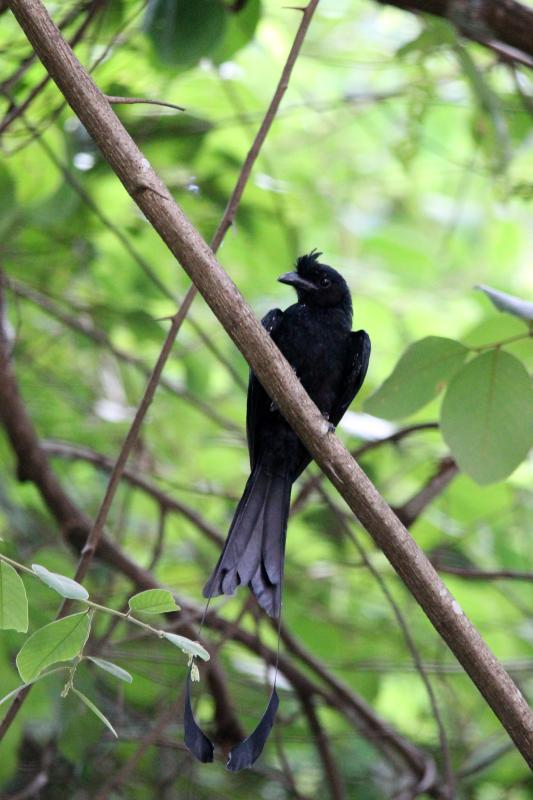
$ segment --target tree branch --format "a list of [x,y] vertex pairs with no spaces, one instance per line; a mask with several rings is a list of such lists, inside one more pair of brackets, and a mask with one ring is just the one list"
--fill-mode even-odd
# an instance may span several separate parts
[[530,57],[526,62],[533,66],[533,37],[530,33],[533,29],[533,9],[512,0],[376,0],[382,5],[390,5],[416,13],[423,12],[447,19],[456,27],[459,33],[468,38],[490,47],[501,44],[518,51],[514,57],[511,50],[499,50],[511,61],[522,53]]
[[[523,696],[444,585],[428,560],[372,484],[337,438],[329,432],[328,425],[297,379],[288,363],[256,319],[235,286],[214,257],[213,253],[189,221],[121,124],[107,101],[78,61],[50,18],[40,0],[9,0],[9,5],[43,63],[131,196],[187,272],[287,420],[387,557],[509,733],[528,764],[533,767],[533,715]],[[307,10],[317,4],[312,0]]]

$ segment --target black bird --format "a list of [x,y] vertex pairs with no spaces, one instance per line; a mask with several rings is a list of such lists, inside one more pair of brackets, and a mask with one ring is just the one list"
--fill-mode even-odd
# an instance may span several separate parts
[[[252,371],[249,382],[247,408],[247,435],[251,466],[251,473],[233,518],[225,545],[214,571],[203,590],[204,596],[231,595],[240,584],[248,584],[262,607],[271,617],[278,617],[280,612],[286,531],[292,485],[311,460],[310,455],[269,397]],[[273,308],[261,322],[293,368],[301,383],[324,416],[333,426],[337,425],[364,381],[370,356],[370,339],[365,331],[351,332],[352,306],[350,291],[343,277],[332,268],[319,262],[320,253],[314,251],[297,259],[296,270],[280,276],[279,281],[295,288],[298,302],[283,311]]]

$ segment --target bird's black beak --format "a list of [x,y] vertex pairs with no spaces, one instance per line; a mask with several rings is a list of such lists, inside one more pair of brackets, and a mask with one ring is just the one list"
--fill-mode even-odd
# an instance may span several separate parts
[[307,291],[314,291],[317,287],[313,283],[302,278],[296,271],[285,273],[278,278],[279,282],[292,286],[296,289],[301,289]]

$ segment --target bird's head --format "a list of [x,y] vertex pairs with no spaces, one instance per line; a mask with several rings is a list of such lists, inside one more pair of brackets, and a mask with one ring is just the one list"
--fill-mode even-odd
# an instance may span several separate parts
[[295,271],[286,273],[278,277],[279,281],[294,287],[298,297],[298,301],[309,306],[332,307],[341,307],[351,314],[351,298],[349,289],[343,277],[333,268],[318,261],[321,253],[314,250],[312,252],[297,259]]

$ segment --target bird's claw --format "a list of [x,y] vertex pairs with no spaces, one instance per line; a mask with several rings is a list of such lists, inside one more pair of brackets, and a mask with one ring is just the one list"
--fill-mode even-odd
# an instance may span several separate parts
[[336,428],[330,421],[329,423],[329,416],[328,412],[322,412],[322,415],[324,418],[328,423],[327,432],[331,434],[335,432]]

